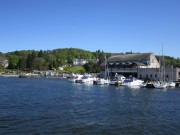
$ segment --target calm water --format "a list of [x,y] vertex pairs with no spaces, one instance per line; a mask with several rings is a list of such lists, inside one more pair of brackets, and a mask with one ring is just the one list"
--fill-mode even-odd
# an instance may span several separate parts
[[180,88],[160,90],[156,89],[131,89],[123,87],[108,86],[88,85],[69,83],[67,79],[36,79],[4,78],[0,78],[0,134],[5,135],[11,134],[42,135],[52,134],[73,135],[121,135],[131,134],[152,135],[176,135],[180,134]]

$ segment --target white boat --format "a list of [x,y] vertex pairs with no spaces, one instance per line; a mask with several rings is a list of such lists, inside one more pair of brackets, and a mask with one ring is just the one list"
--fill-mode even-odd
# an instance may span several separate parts
[[160,77],[159,81],[152,82],[148,82],[146,85],[146,88],[151,88],[162,89],[167,88],[167,82],[165,82],[166,78],[165,80],[165,65],[163,51],[163,45],[162,48],[162,60],[161,58],[159,63],[161,63],[163,64],[160,64],[159,71],[159,77]]
[[146,88],[148,83],[143,82],[141,86],[139,87],[143,88]]
[[123,83],[120,85],[125,86],[137,86],[141,87],[142,86],[144,81],[137,79],[133,77],[130,78],[123,81],[125,82],[121,82]]
[[167,88],[167,83],[165,82],[161,82],[159,81],[154,83],[154,87],[158,89],[162,89]]
[[80,83],[90,84],[93,84],[96,79],[96,78],[89,74],[86,74],[81,78]]
[[160,66],[159,70],[159,74],[161,77],[160,76],[160,81],[158,81],[154,82],[154,87],[158,89],[163,89],[167,87],[167,83],[165,81],[165,65],[163,51],[163,44],[162,47],[162,59],[161,60],[162,64],[159,64],[163,66]]
[[105,85],[110,83],[109,76],[108,64],[107,63],[106,54],[105,57],[105,74],[104,78],[99,78],[97,79],[95,84],[100,85]]
[[110,85],[115,85],[116,83],[120,83],[121,85],[122,81],[123,83],[126,78],[122,75],[115,75],[115,77],[110,81]]
[[150,82],[146,83],[146,88],[152,88],[163,89],[168,87],[168,83],[161,81],[152,81],[154,82]]
[[167,84],[167,87],[175,87],[176,85],[173,81],[169,81]]
[[151,82],[147,82],[145,85],[146,88],[155,88],[154,82],[149,81]]
[[99,85],[105,85],[110,83],[109,79],[102,78],[98,78],[96,81],[96,84]]
[[71,78],[69,78],[69,82],[78,83],[79,83],[83,76],[84,75],[77,74],[73,74]]
[[115,84],[118,80],[115,78],[112,79],[112,81],[111,79],[109,84],[111,85],[115,85]]

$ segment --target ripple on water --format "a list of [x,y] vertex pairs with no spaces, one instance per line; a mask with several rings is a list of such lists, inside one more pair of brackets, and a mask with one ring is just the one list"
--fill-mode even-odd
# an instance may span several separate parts
[[1,88],[0,93],[1,96],[0,101],[0,134],[46,134],[81,135],[90,135],[94,134],[105,135],[134,134],[150,135],[159,134],[171,134],[175,135],[180,133],[180,128],[179,124],[180,118],[180,90],[176,88],[174,89],[166,89],[165,91],[153,89],[135,89],[125,87],[103,86],[94,85],[74,84],[70,83],[65,79],[11,79],[5,78],[0,80],[0,84]]

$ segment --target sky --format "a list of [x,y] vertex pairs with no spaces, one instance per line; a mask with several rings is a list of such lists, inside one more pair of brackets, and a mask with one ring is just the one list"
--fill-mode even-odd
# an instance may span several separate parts
[[157,55],[162,54],[162,45],[163,47],[163,55],[171,56],[176,58],[180,58],[180,0],[0,0],[0,52],[5,53],[18,50],[51,50],[61,48],[77,48],[94,52],[95,51],[99,50],[113,53],[138,52],[142,53],[151,52]]

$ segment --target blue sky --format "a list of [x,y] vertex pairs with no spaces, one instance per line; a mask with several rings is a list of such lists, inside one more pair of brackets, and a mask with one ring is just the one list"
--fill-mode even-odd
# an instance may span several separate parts
[[152,52],[158,55],[160,54],[162,45],[164,46],[164,54],[174,57],[180,57],[180,0],[0,0],[0,52],[4,53],[17,50],[50,50],[60,48],[78,48],[91,51],[95,51],[99,49],[108,52],[116,53],[133,51],[134,52]]

